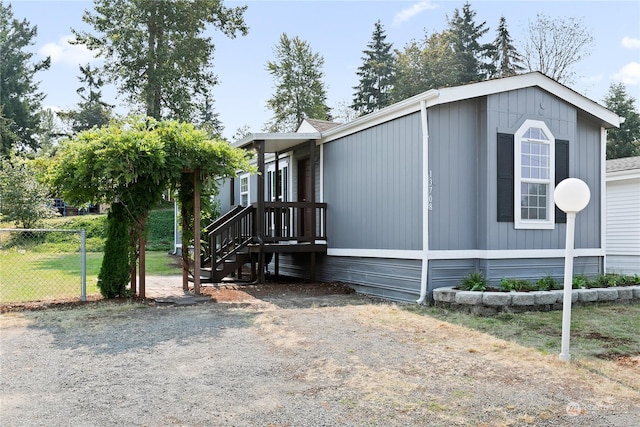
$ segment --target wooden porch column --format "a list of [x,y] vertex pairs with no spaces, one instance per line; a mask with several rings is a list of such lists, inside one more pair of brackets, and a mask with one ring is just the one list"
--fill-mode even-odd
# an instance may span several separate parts
[[200,220],[200,204],[199,177],[199,169],[194,172],[194,214],[194,272],[193,276],[194,282],[194,292],[196,295],[200,294],[200,279],[201,255],[200,233],[201,229]]
[[[316,174],[315,163],[316,158],[315,151],[315,140],[310,140],[309,143],[310,182],[310,201],[312,205],[310,218],[311,220],[311,245],[315,245],[317,232],[316,229],[316,213],[315,209],[316,197],[316,182],[315,178]],[[311,280],[315,282],[316,274],[316,255],[313,249],[310,256]]]
[[[256,148],[257,154],[258,173],[257,178],[257,207],[256,214],[257,236],[261,242],[264,242],[265,230],[265,179],[264,179],[266,171],[265,164],[265,140],[259,140],[254,142]],[[258,257],[258,283],[265,283],[264,268],[264,256],[261,250]]]

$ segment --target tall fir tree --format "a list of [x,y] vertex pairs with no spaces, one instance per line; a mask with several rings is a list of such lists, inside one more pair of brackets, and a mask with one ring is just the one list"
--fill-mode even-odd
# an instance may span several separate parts
[[500,19],[496,37],[493,43],[494,48],[493,53],[493,63],[495,70],[493,77],[506,77],[515,75],[521,72],[525,69],[523,65],[523,58],[518,52],[509,33],[504,15]]
[[451,70],[455,75],[456,84],[462,84],[484,80],[493,74],[493,65],[489,62],[493,54],[493,46],[490,44],[481,44],[480,40],[489,30],[485,21],[479,24],[475,23],[476,12],[472,10],[469,1],[463,5],[462,12],[455,8],[453,16],[448,22],[449,26],[448,31],[450,38],[451,45],[456,61],[456,66],[454,70]]
[[395,76],[395,59],[392,50],[392,43],[385,42],[386,38],[385,32],[379,19],[375,24],[371,40],[364,51],[363,63],[358,69],[357,74],[359,78],[359,84],[352,89],[356,90],[351,107],[360,115],[371,113],[392,104],[391,93],[393,88]]
[[99,75],[96,69],[89,64],[83,66],[79,66],[80,74],[78,79],[82,85],[76,91],[81,100],[77,105],[76,110],[62,111],[57,114],[63,121],[68,123],[73,134],[96,127],[100,127],[108,124],[111,118],[113,106],[103,101],[102,96],[103,79]]
[[26,50],[32,45],[37,34],[37,26],[31,26],[27,19],[20,21],[14,18],[11,4],[6,6],[0,0],[0,156],[6,157],[13,151],[37,150],[39,145],[36,135],[39,131],[41,103],[45,96],[39,89],[39,82],[34,81],[34,75],[39,71],[48,69],[50,65],[50,57],[38,62],[32,63],[33,53]]
[[267,107],[274,113],[271,121],[266,125],[266,129],[271,132],[285,132],[294,131],[304,118],[309,118],[323,120],[331,120],[330,110],[326,103],[327,98],[323,71],[324,59],[320,54],[314,53],[308,43],[297,37],[290,38],[284,32],[274,50],[275,56],[275,61],[268,61],[266,68],[273,77],[275,85],[275,93],[267,102]]
[[141,107],[146,115],[157,119],[168,118],[191,122],[196,112],[204,108],[204,97],[218,81],[212,69],[213,63],[214,44],[206,32],[211,26],[232,39],[238,34],[246,35],[248,31],[244,18],[245,6],[231,8],[224,6],[222,0],[94,0],[94,13],[85,10],[83,21],[91,26],[96,33],[73,31],[76,43],[85,45],[97,55],[106,58],[103,70],[109,80],[117,83],[119,92],[126,95],[129,101]]
[[636,101],[632,96],[628,95],[624,83],[614,83],[610,87],[608,92],[604,99],[604,103],[607,108],[624,118],[624,122],[620,126],[620,128],[608,130],[607,137],[606,155],[607,159],[612,159],[636,156],[640,156],[640,115],[634,106]]

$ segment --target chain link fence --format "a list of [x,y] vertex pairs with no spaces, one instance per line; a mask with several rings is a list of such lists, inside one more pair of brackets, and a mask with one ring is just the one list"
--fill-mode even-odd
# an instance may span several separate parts
[[84,230],[28,229],[0,229],[0,304],[80,298],[81,302],[86,300],[87,291],[86,286],[86,238]]

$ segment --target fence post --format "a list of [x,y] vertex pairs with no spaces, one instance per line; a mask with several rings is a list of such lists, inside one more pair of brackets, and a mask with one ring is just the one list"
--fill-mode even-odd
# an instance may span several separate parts
[[80,259],[81,264],[80,266],[81,284],[80,301],[86,301],[86,233],[84,229],[80,229]]

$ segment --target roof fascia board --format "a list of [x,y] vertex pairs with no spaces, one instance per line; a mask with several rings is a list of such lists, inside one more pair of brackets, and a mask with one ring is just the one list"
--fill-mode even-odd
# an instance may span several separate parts
[[427,91],[355,120],[322,133],[322,142],[328,142],[357,132],[411,113],[420,111],[420,101],[426,101],[427,108],[442,104],[480,97],[502,92],[521,89],[528,87],[538,87],[558,97],[601,120],[606,128],[619,127],[621,120],[619,116],[593,101],[537,71],[505,78],[484,81],[460,86]]
[[296,133],[292,132],[290,133],[252,133],[247,135],[243,138],[233,143],[232,146],[239,148],[244,148],[251,144],[252,142],[261,140],[266,142],[271,141],[288,141],[294,143],[302,143],[309,140],[316,140],[321,138],[321,132],[307,133]]
[[416,112],[420,111],[420,101],[432,99],[438,96],[438,91],[432,89],[377,111],[369,114],[345,124],[323,132],[323,142],[326,142],[337,139],[394,119],[400,117]]

